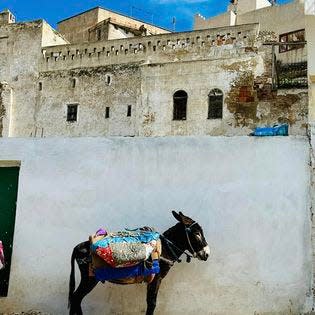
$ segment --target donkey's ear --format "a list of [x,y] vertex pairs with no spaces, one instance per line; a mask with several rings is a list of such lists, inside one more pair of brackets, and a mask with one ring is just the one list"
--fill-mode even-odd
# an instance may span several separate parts
[[180,222],[182,223],[182,219],[181,215],[176,212],[177,211],[172,211],[172,213],[175,219]]
[[191,225],[193,223],[195,222],[190,218],[191,217],[186,216],[180,211],[179,213],[180,219],[181,217],[180,222],[181,222],[186,225]]

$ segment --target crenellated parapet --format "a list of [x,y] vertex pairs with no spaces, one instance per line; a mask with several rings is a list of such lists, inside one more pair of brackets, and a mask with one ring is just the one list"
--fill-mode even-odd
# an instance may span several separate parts
[[257,38],[259,31],[259,24],[248,24],[239,26],[211,29],[196,31],[175,33],[115,40],[92,43],[46,47],[43,48],[43,57],[41,65],[41,71],[45,71],[64,70],[83,67],[90,67],[114,64],[121,64],[133,62],[154,63],[166,63],[182,61],[218,59],[219,58],[229,58],[253,50],[248,50],[249,47],[257,47],[258,43]]

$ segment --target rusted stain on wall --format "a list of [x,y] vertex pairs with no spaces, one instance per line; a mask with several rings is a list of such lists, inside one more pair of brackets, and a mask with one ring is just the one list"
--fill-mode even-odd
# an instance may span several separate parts
[[234,127],[247,127],[252,125],[256,122],[256,118],[258,101],[257,95],[254,90],[254,75],[250,72],[245,72],[240,76],[231,84],[231,88],[229,92],[226,97],[225,101],[227,105],[227,109],[234,115]]
[[295,125],[299,128],[305,128],[308,114],[307,102],[308,92],[303,90],[289,90],[273,91],[270,80],[266,75],[255,78],[252,72],[244,72],[231,84],[231,88],[225,100],[227,108],[233,115],[235,127],[246,127],[253,128],[259,125],[272,125],[278,123],[288,123],[291,127]]

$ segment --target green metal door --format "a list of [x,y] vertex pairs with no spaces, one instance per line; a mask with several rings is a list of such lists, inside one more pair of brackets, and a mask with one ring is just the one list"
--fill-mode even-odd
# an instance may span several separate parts
[[14,228],[15,224],[16,205],[17,197],[18,185],[19,167],[0,167],[0,240],[3,242],[5,259],[6,264],[4,269],[0,271],[0,296],[7,296],[8,292],[11,262],[13,243]]

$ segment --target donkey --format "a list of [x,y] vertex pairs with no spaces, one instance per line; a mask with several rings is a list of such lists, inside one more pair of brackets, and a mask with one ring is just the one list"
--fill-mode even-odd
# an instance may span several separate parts
[[[160,258],[160,273],[156,275],[153,281],[147,285],[147,308],[146,315],[153,315],[156,307],[156,302],[159,289],[162,280],[168,273],[175,262],[181,262],[180,258],[184,253],[189,263],[192,257],[206,262],[210,254],[210,250],[201,227],[197,222],[186,216],[181,212],[178,213],[174,211],[172,213],[178,223],[169,229],[160,236],[162,247],[162,254]],[[91,261],[90,242],[86,241],[76,246],[73,251],[71,261],[71,270],[69,288],[69,301],[70,315],[82,315],[81,302],[86,295],[91,292],[98,282],[95,277],[89,274],[89,262]],[[81,282],[75,291],[75,261],[78,263],[81,275]],[[109,282],[117,283],[117,281],[111,281]]]

